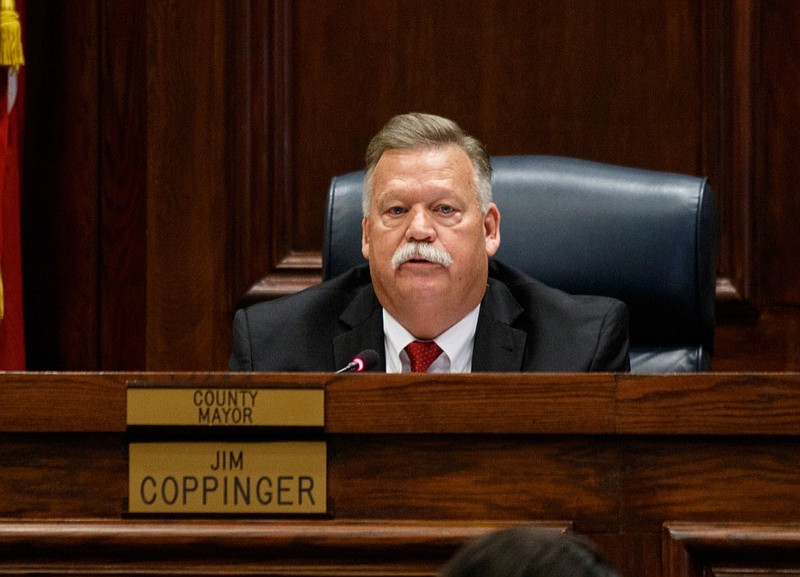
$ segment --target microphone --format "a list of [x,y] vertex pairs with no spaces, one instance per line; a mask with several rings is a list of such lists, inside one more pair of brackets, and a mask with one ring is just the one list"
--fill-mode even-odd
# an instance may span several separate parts
[[361,372],[370,370],[379,364],[380,360],[379,354],[374,349],[368,349],[361,352],[353,358],[353,360],[344,367],[334,373],[337,374],[345,372]]

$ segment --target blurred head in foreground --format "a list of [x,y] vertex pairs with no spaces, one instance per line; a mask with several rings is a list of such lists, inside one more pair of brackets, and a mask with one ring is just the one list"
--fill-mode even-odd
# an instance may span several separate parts
[[597,552],[592,543],[578,536],[541,528],[519,526],[490,533],[467,544],[440,570],[438,577],[620,577],[614,568]]

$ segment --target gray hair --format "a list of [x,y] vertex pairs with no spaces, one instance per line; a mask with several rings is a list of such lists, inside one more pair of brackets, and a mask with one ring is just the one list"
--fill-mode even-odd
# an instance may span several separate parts
[[455,122],[439,116],[421,113],[409,113],[393,116],[381,130],[369,143],[366,154],[366,169],[364,177],[362,201],[363,216],[368,216],[371,201],[374,171],[383,153],[389,150],[405,150],[443,147],[454,143],[462,148],[468,156],[474,169],[474,184],[481,209],[484,214],[492,200],[491,178],[492,170],[490,159],[484,147],[479,141],[462,130]]

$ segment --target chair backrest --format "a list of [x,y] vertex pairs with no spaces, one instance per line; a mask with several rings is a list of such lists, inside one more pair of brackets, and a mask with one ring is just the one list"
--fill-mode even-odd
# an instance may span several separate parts
[[[595,294],[615,297],[629,305],[631,325],[631,370],[640,374],[710,370],[714,332],[714,298],[716,279],[716,229],[713,193],[705,178],[631,168],[569,158],[548,156],[493,156],[493,197],[501,212],[501,246],[495,257],[549,285],[574,294]],[[363,170],[334,178],[329,187],[323,245],[323,278],[330,278],[364,262],[361,253],[361,198]]]

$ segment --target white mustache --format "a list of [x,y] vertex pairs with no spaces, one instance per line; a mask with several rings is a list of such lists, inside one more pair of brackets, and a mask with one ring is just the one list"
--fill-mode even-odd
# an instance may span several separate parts
[[424,260],[448,267],[452,264],[452,258],[448,251],[442,248],[436,247],[428,243],[411,241],[397,249],[392,258],[391,263],[393,269],[397,269],[402,264],[410,260]]

